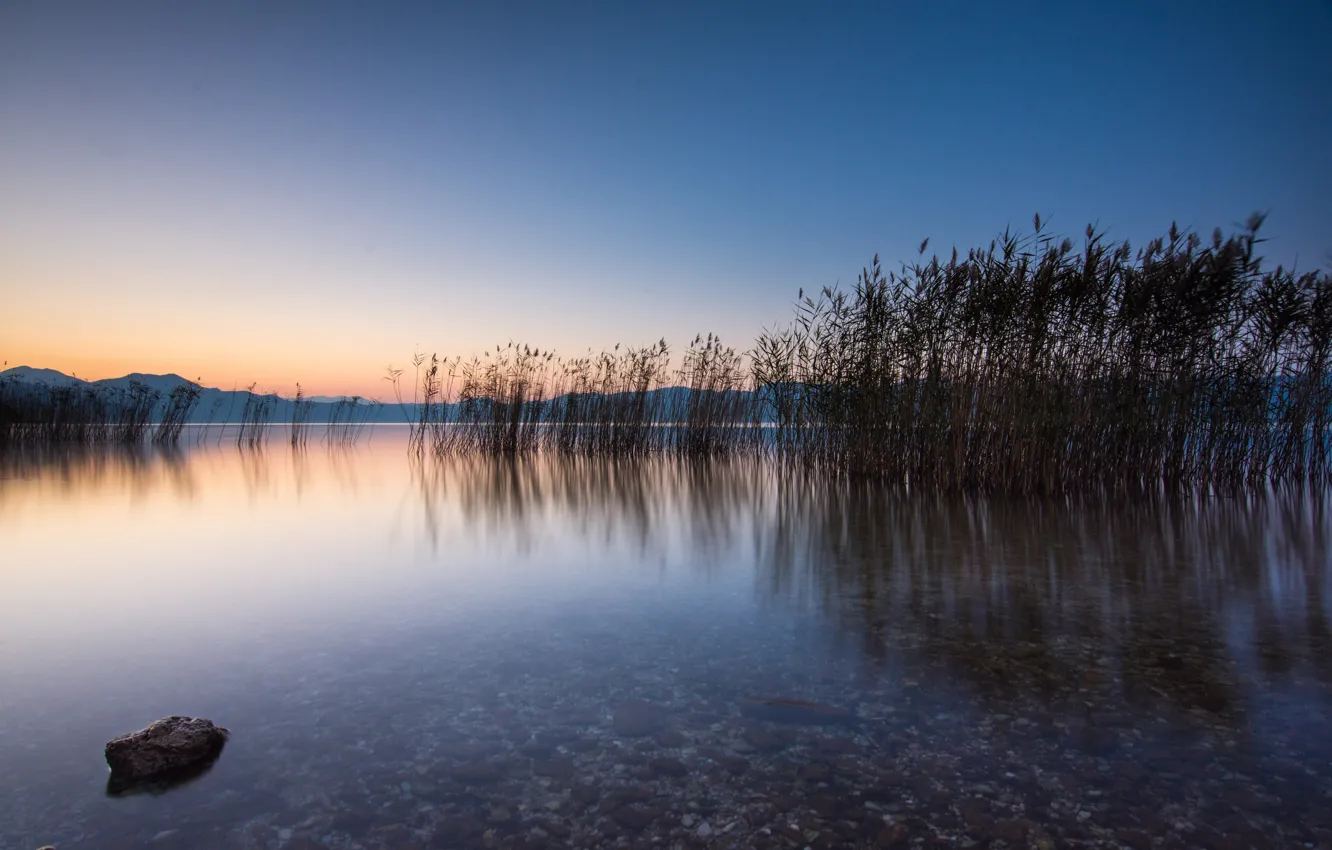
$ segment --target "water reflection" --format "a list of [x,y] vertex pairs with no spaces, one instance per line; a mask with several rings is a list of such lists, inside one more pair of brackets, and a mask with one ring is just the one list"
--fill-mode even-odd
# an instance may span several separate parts
[[[900,498],[866,486],[832,485],[788,488],[758,558],[774,596],[816,595],[829,622],[860,636],[862,652],[876,658],[901,645],[901,626],[938,645],[932,649],[983,690],[1065,680],[1073,671],[1134,674],[1155,661],[1174,666],[1168,647],[1196,643],[1205,633],[1210,650],[1187,660],[1186,670],[1204,678],[1233,651],[1246,650],[1266,676],[1289,675],[1301,665],[1328,679],[1328,515],[1323,498],[1298,491],[1243,499],[1168,501],[1140,504],[1005,502]],[[1036,667],[1009,662],[1013,653],[1028,660],[1035,650],[1043,655]]]
[[591,540],[625,539],[642,552],[660,549],[679,537],[700,557],[730,548],[742,527],[755,518],[754,511],[761,508],[769,481],[761,465],[752,460],[721,460],[709,464],[661,459],[614,461],[598,458],[539,457],[488,458],[460,456],[426,460],[412,464],[413,484],[428,536],[438,546],[443,517],[458,510],[469,533],[498,536],[519,542],[528,550],[556,522],[561,529]]
[[202,761],[186,767],[162,773],[146,778],[128,778],[112,773],[107,777],[105,792],[108,797],[121,798],[139,795],[161,795],[184,787],[204,777],[213,769],[221,755],[221,748],[217,753]]
[[[0,694],[0,786],[20,790],[0,806],[1,847],[93,836],[128,846],[175,828],[182,846],[199,846],[205,821],[212,847],[633,845],[766,847],[943,844],[1138,846],[1144,834],[1170,846],[1286,846],[1332,839],[1317,813],[1332,788],[1332,643],[1329,639],[1329,515],[1323,494],[1292,490],[1235,498],[1117,502],[931,498],[739,459],[702,464],[660,459],[616,463],[592,458],[410,459],[391,430],[359,447],[190,445],[178,453],[66,451],[0,457],[0,528],[12,558],[0,570],[0,653],[21,686]],[[216,713],[237,735],[215,771],[131,817],[81,797],[104,727],[111,735],[178,711]],[[54,538],[49,530],[74,523],[88,540]],[[100,548],[96,566],[76,563],[92,544]]]
[[[487,459],[467,457],[416,466],[413,478],[423,516],[439,517],[445,505],[459,505],[469,531],[532,541],[554,520],[595,538],[626,536],[644,551],[662,548],[672,535],[683,535],[693,555],[707,561],[751,535],[757,589],[762,599],[815,609],[827,627],[854,641],[864,658],[877,663],[904,653],[933,659],[981,693],[1058,690],[1072,678],[1120,683],[1128,694],[1164,691],[1184,707],[1224,708],[1232,704],[1233,664],[1273,685],[1311,674],[1323,685],[1332,681],[1329,629],[1329,515],[1323,494],[1294,489],[1235,498],[1164,499],[1144,502],[1022,501],[912,496],[862,483],[814,478],[747,461],[694,464],[660,461],[617,463],[591,459]],[[428,534],[438,544],[439,523],[427,520]]]
[[71,496],[87,496],[104,488],[117,489],[128,493],[143,494],[164,486],[181,498],[192,498],[198,484],[184,450],[139,444],[119,446],[85,446],[81,445],[25,446],[0,453],[0,481],[10,484],[0,488],[0,506],[21,504],[27,497],[16,485],[23,482],[59,490]]
[[[405,484],[396,499],[399,511],[414,513],[432,552],[463,537],[509,541],[528,555],[556,532],[594,543],[625,541],[644,558],[679,543],[693,561],[715,566],[739,547],[752,556],[757,599],[813,613],[873,664],[910,652],[934,658],[982,693],[1005,689],[1043,691],[1073,675],[1121,680],[1129,691],[1140,691],[1146,670],[1185,670],[1154,689],[1177,690],[1181,704],[1227,705],[1233,700],[1218,673],[1234,664],[1272,684],[1312,675],[1321,683],[1332,681],[1330,572],[1326,569],[1332,523],[1323,494],[1294,489],[1234,498],[1167,499],[1143,502],[1023,501],[913,496],[863,483],[807,475],[745,459],[700,463],[653,459],[618,462],[592,458],[463,456],[413,462],[388,438],[377,453],[345,447],[192,447],[171,451],[150,447],[45,449],[0,456],[0,507],[31,504],[33,486],[67,499],[94,498],[103,491],[194,500],[201,486],[221,487],[225,466],[238,470],[247,497],[276,499],[288,485],[297,497],[331,490],[354,499],[366,465],[399,467]],[[1173,648],[1185,644],[1196,651],[1186,660]]]

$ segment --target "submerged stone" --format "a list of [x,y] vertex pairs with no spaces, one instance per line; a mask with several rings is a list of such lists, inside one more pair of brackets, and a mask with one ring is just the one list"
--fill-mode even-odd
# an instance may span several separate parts
[[665,757],[650,760],[648,767],[656,777],[668,777],[677,778],[685,776],[689,773],[688,766],[678,759]]
[[541,776],[556,779],[566,780],[572,777],[575,771],[575,765],[572,758],[559,758],[533,764],[533,773],[537,776]]
[[613,727],[616,734],[628,737],[641,737],[651,735],[664,729],[667,723],[668,714],[664,708],[644,701],[630,700],[616,706],[613,716]]
[[745,729],[742,733],[742,740],[752,748],[761,752],[772,752],[783,749],[795,742],[794,734],[788,731],[774,730],[758,726],[754,726]]
[[114,779],[126,782],[150,779],[180,772],[189,772],[211,764],[219,755],[229,736],[228,730],[202,718],[173,716],[156,721],[143,729],[111,740],[105,746],[104,754]]
[[658,745],[665,748],[678,748],[684,746],[688,741],[685,735],[675,730],[668,729],[659,733],[655,736],[655,740]]
[[803,700],[783,698],[750,699],[741,705],[741,714],[750,719],[783,724],[803,725],[853,726],[860,722],[858,716],[847,710]]
[[461,782],[471,785],[486,784],[498,782],[503,778],[503,773],[495,764],[488,762],[471,762],[456,766],[452,771],[454,778]]

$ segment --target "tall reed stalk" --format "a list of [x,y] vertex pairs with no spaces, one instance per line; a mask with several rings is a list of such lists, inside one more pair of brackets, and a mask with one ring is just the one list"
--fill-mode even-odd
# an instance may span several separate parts
[[153,441],[159,445],[176,443],[185,426],[189,423],[199,402],[202,390],[198,382],[185,382],[173,388],[168,395],[153,435]]
[[241,411],[236,440],[238,446],[247,446],[252,447],[265,443],[268,434],[275,396],[255,393],[256,384],[252,384],[245,390],[245,401]]
[[374,417],[378,402],[365,400],[358,396],[344,396],[332,405],[326,425],[324,441],[329,446],[349,446],[359,441]]
[[291,401],[291,410],[290,441],[293,447],[298,448],[307,444],[309,432],[309,423],[311,411],[311,402],[304,394],[301,386],[298,382],[296,395]]

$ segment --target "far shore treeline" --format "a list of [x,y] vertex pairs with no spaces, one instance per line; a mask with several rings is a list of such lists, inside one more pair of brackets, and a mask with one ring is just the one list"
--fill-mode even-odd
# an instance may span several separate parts
[[198,423],[228,423],[227,438],[251,445],[268,439],[273,424],[296,446],[311,439],[353,441],[373,422],[406,422],[413,453],[554,453],[628,457],[663,453],[701,459],[726,454],[764,455],[820,469],[932,489],[1032,493],[1210,487],[1331,480],[1332,374],[1332,273],[1262,268],[1258,215],[1237,232],[1203,237],[1176,229],[1136,250],[1089,228],[1078,243],[1046,233],[1037,217],[1032,235],[1005,234],[984,248],[925,259],[886,274],[876,258],[851,289],[800,295],[790,326],[764,331],[746,352],[704,334],[675,357],[666,342],[569,359],[517,342],[465,360],[417,356],[410,370],[390,370],[395,403],[319,399],[209,390],[177,376],[140,376],[90,383],[33,370],[0,373],[0,449],[35,443],[176,443]]

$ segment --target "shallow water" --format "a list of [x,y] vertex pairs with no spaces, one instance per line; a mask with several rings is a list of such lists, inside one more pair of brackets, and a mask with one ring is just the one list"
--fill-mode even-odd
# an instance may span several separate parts
[[[1289,493],[1242,499],[1107,503],[944,499],[822,481],[759,464],[465,459],[410,463],[400,431],[383,427],[359,447],[244,450],[212,436],[173,453],[96,451],[11,455],[0,460],[0,849],[68,848],[792,847],[1332,847],[1332,584],[1327,566],[1332,521],[1321,499]],[[209,717],[233,732],[218,763],[195,781],[158,792],[108,797],[102,743],[171,713]]]

